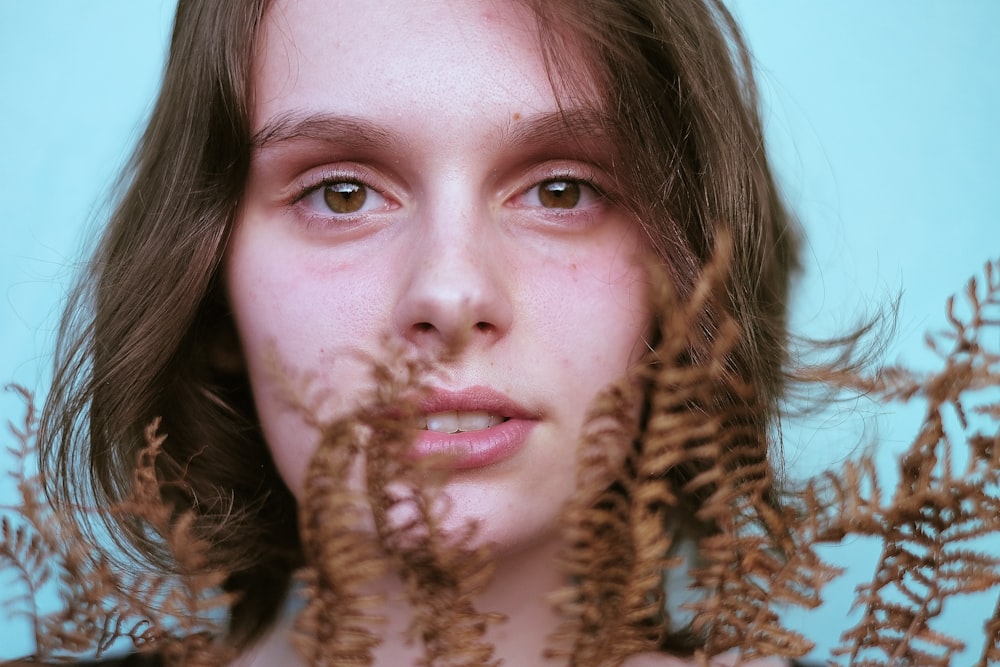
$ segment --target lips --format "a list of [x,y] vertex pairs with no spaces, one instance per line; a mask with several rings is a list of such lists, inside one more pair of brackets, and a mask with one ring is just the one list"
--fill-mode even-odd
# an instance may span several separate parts
[[412,452],[416,458],[435,457],[434,465],[455,470],[467,470],[491,466],[511,458],[525,445],[529,435],[538,421],[538,415],[517,404],[502,394],[487,387],[472,387],[457,391],[436,390],[421,403],[420,410],[423,416],[423,426],[413,445]]

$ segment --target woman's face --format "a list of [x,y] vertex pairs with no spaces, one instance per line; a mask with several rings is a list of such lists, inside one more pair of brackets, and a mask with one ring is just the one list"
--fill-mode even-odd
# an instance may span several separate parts
[[[273,363],[314,374],[330,393],[329,417],[357,406],[372,382],[360,355],[384,356],[385,340],[428,355],[461,346],[427,381],[433,391],[423,405],[427,429],[414,428],[416,454],[446,453],[453,472],[445,488],[454,521],[481,520],[481,535],[504,551],[547,537],[574,484],[578,437],[589,405],[601,388],[622,377],[641,352],[648,319],[638,226],[601,191],[613,195],[614,146],[596,131],[571,132],[563,121],[538,48],[533,17],[517,3],[488,0],[382,0],[364,5],[326,0],[277,0],[267,14],[254,69],[253,129],[257,136],[248,183],[227,257],[226,282],[262,427],[280,474],[298,497],[317,437],[300,414],[289,408]],[[586,126],[596,112],[594,90],[566,90],[561,100],[573,127]],[[581,67],[580,55],[564,52],[554,68]]]

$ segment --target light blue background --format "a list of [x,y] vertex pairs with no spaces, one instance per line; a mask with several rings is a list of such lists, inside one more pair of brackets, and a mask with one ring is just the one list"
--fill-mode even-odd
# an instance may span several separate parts
[[[849,327],[860,314],[882,306],[902,289],[898,333],[889,357],[925,359],[920,343],[925,330],[942,326],[943,302],[989,259],[1000,256],[1000,45],[1000,3],[988,0],[947,3],[937,0],[817,2],[729,0],[753,48],[764,98],[768,137],[785,192],[808,230],[807,273],[797,297],[795,320],[800,330],[821,336]],[[172,14],[170,0],[32,1],[2,0],[0,14],[0,382],[13,381],[44,392],[57,313],[71,277],[81,259],[80,248],[102,218],[102,201],[145,116],[157,86]],[[834,559],[854,567],[830,592],[829,602],[817,613],[796,615],[794,622],[819,644],[822,657],[845,626],[850,589],[867,576],[876,553],[872,544],[854,543],[829,551]],[[811,472],[836,463],[846,454],[828,434],[844,432],[847,444],[857,442],[855,416],[831,415],[821,426],[795,433],[786,447],[795,471]],[[965,609],[948,609],[948,630],[977,643],[990,600],[981,597]],[[888,454],[905,444],[919,411],[884,417],[879,427]],[[25,624],[0,620],[0,659],[31,651]],[[19,403],[7,394],[0,396],[0,417],[17,419],[22,412]],[[10,485],[0,483],[0,503],[12,501]],[[0,599],[8,584],[0,577]],[[11,465],[0,453],[0,468]]]

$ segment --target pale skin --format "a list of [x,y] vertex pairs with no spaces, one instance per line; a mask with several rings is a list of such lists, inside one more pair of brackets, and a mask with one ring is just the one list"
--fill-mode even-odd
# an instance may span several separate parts
[[[561,507],[573,491],[576,443],[587,408],[600,389],[626,375],[643,350],[647,324],[642,240],[634,219],[611,202],[613,146],[602,136],[573,137],[557,124],[559,106],[543,64],[530,15],[517,4],[474,0],[383,0],[358,12],[357,3],[323,0],[279,0],[268,9],[254,64],[253,128],[259,139],[226,262],[226,284],[263,430],[280,473],[292,492],[299,496],[315,435],[298,414],[288,410],[273,379],[272,359],[318,373],[331,392],[328,417],[350,410],[369,382],[355,351],[377,355],[385,339],[430,355],[461,342],[461,352],[429,380],[439,402],[427,410],[427,429],[416,434],[421,447],[460,453],[445,494],[451,507],[447,526],[475,521],[496,556],[496,575],[477,606],[508,617],[487,635],[506,665],[558,665],[542,655],[559,619],[544,597],[564,582],[554,563]],[[386,596],[386,625],[374,658],[377,666],[415,665],[423,649],[403,639],[411,615],[394,575],[377,583]],[[241,665],[298,665],[285,620],[237,662]],[[594,90],[579,90],[565,97],[570,115],[584,121],[596,111]],[[689,664],[679,659],[654,654],[631,657],[629,667]]]

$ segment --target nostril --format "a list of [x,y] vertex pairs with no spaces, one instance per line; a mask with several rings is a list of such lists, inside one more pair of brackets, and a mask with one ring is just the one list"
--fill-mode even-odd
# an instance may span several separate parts
[[431,323],[427,322],[419,322],[414,325],[415,330],[422,333],[433,331],[434,327]]
[[480,321],[475,326],[476,329],[483,332],[491,330],[494,326],[488,322]]

